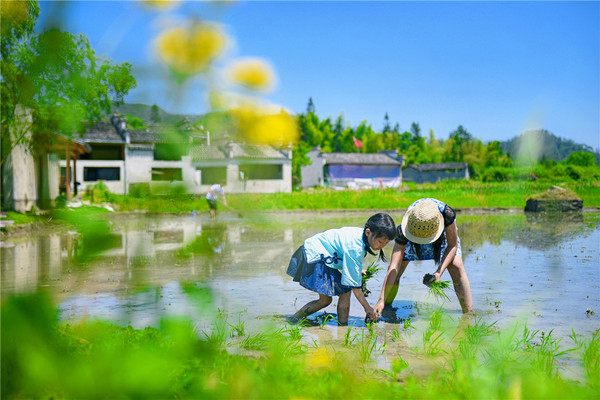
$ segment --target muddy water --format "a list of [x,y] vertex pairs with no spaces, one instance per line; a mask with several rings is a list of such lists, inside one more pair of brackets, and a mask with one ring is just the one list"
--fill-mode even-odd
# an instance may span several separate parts
[[[112,231],[107,250],[83,266],[76,261],[81,237],[75,232],[42,234],[19,240],[4,240],[1,260],[2,296],[45,288],[55,296],[63,319],[100,318],[137,327],[156,326],[163,315],[186,315],[198,322],[199,329],[210,329],[207,315],[227,314],[232,325],[243,320],[248,330],[282,325],[287,317],[316,296],[292,282],[285,272],[290,255],[308,237],[326,229],[343,226],[361,226],[369,215],[362,212],[306,213],[245,216],[223,215],[215,222],[205,216],[163,217],[153,218],[130,215],[110,215]],[[451,333],[463,323],[479,319],[504,328],[525,320],[529,329],[553,330],[553,336],[567,339],[572,329],[588,338],[600,325],[600,216],[592,214],[534,215],[517,212],[478,215],[459,210],[457,221],[464,259],[471,284],[475,314],[464,319],[454,293],[449,292],[450,302],[442,303],[428,295],[428,289],[421,283],[423,275],[435,269],[432,261],[412,262],[402,278],[396,300],[375,328],[399,340],[389,340],[387,354],[393,356],[418,342],[427,326],[426,314],[443,307],[445,329]],[[307,339],[335,345],[342,344],[349,329],[330,322],[321,327],[314,316],[310,319],[314,326],[305,329]],[[352,298],[350,324],[355,335],[364,327],[362,306]],[[374,305],[386,271],[380,271],[367,285],[374,292],[367,299]],[[403,323],[408,317],[416,330],[404,330]],[[202,296],[202,288],[209,288],[213,296]],[[324,310],[335,313],[335,302]],[[441,280],[451,280],[447,272]],[[399,221],[402,215],[392,215]],[[391,244],[385,250],[391,253]]]

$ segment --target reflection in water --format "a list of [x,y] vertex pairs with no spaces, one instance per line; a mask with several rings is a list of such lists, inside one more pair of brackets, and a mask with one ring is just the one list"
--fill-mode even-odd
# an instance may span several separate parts
[[[14,247],[2,248],[1,261],[2,295],[31,292],[40,287],[49,287],[60,303],[64,318],[77,318],[90,315],[140,327],[156,324],[162,314],[186,314],[197,318],[201,317],[187,291],[181,288],[188,282],[197,283],[214,291],[212,306],[232,313],[246,311],[249,323],[260,324],[264,316],[293,315],[297,306],[310,300],[309,293],[293,284],[285,272],[290,256],[306,237],[333,227],[363,224],[364,214],[356,213],[290,213],[285,219],[272,215],[214,221],[198,217],[164,217],[156,218],[117,216],[110,221],[112,230],[106,250],[85,266],[76,263],[79,235],[72,232],[45,234],[14,242]],[[532,329],[555,330],[555,334],[568,336],[572,326],[578,333],[589,334],[600,327],[600,217],[588,214],[574,213],[558,215],[531,214],[461,215],[460,235],[466,267],[469,271],[476,314],[489,322],[508,323],[522,317],[527,318]],[[411,263],[401,280],[398,295],[377,326],[394,329],[410,317],[417,328],[422,328],[420,315],[427,309],[443,306],[449,316],[459,319],[462,314],[457,301],[441,304],[430,298],[421,278],[433,265],[428,261]],[[366,299],[373,305],[386,275],[383,269],[368,283],[373,294]],[[353,297],[350,312],[356,326],[363,326],[364,312]],[[335,311],[335,300],[325,311]],[[324,329],[315,327],[316,335]],[[391,244],[385,251],[391,253]]]

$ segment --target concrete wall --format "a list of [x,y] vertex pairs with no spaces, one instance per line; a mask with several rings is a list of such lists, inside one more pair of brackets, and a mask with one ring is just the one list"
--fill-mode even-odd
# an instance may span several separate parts
[[312,149],[307,155],[312,161],[311,165],[303,166],[301,168],[302,187],[308,187],[323,186],[324,182],[323,169],[324,163],[324,159],[320,155],[320,149]]
[[[282,165],[282,179],[269,179],[255,180],[249,179],[244,182],[240,177],[239,162],[232,162],[226,165],[227,177],[227,182],[223,187],[226,193],[291,193],[292,189],[291,180],[292,182],[292,173],[291,160],[286,160],[283,164],[280,162],[273,162],[273,164]],[[197,185],[194,180],[194,193],[199,194],[206,194],[213,184],[203,184]],[[216,166],[211,163],[204,166]],[[245,160],[244,164],[249,164]],[[261,165],[266,163],[260,162]],[[197,163],[196,166],[201,167]]]
[[146,183],[151,181],[151,173],[153,157],[153,149],[145,150],[137,150],[127,149],[127,153],[126,157],[127,163],[127,180],[129,184],[142,183]]
[[[38,197],[38,178],[35,158],[29,151],[26,145],[15,145],[2,167],[2,199],[3,207],[20,212],[27,212],[36,204]],[[19,128],[11,127],[11,133],[12,137],[17,136],[13,129],[26,129],[30,130],[25,134],[26,140],[31,137],[30,127],[32,122],[31,114],[18,109],[19,117],[23,125]]]

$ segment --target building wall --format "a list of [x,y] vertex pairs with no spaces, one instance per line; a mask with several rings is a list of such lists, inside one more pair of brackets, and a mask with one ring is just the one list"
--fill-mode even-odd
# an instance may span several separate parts
[[127,149],[127,153],[126,157],[127,163],[127,181],[128,183],[127,188],[130,184],[143,183],[151,182],[151,173],[153,157],[153,150],[137,150]]
[[427,171],[421,172],[416,169],[411,167],[406,167],[403,172],[403,179],[406,181],[418,183],[432,182],[436,182],[440,180],[451,179],[469,179],[468,170],[464,169],[452,172],[442,171]]
[[[278,161],[274,163],[282,166],[282,179],[254,179],[242,180],[240,176],[240,165],[238,161],[230,163],[226,165],[227,177],[227,182],[223,187],[226,193],[291,193],[292,189],[291,181],[292,175],[291,161],[287,160],[282,163]],[[199,194],[206,194],[213,184],[196,184],[194,180],[195,186],[194,193]],[[196,163],[196,167],[209,166],[217,166],[213,164],[202,164]],[[266,163],[260,162],[261,165]]]
[[[5,208],[21,212],[28,212],[36,203],[38,198],[37,171],[35,158],[29,151],[26,145],[16,145],[11,151],[6,160],[2,166],[2,201]],[[18,108],[19,117],[24,125],[21,129],[28,129],[32,122],[31,114]],[[28,138],[32,137],[30,129],[25,135]],[[15,129],[15,127],[11,127],[11,131]]]
[[324,159],[320,155],[320,149],[312,149],[307,155],[311,160],[311,165],[301,167],[301,177],[302,179],[301,186],[306,188],[307,187],[323,186],[324,182],[323,169]]
[[[92,186],[98,182],[98,180],[88,181],[85,180],[84,169],[87,167],[95,168],[118,167],[119,169],[119,180],[104,180],[103,182],[107,187],[110,192],[117,194],[125,194],[125,182],[124,178],[125,172],[125,161],[119,160],[76,160],[76,180],[81,183],[78,188],[78,193],[84,192],[88,186]],[[60,167],[66,167],[66,160],[60,160]],[[73,162],[71,162],[71,167],[73,167]]]

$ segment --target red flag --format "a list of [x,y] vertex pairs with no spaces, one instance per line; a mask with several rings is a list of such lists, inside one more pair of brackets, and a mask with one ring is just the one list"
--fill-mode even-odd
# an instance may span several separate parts
[[353,136],[353,138],[355,145],[358,148],[356,149],[361,149],[363,146],[362,142],[360,140]]

